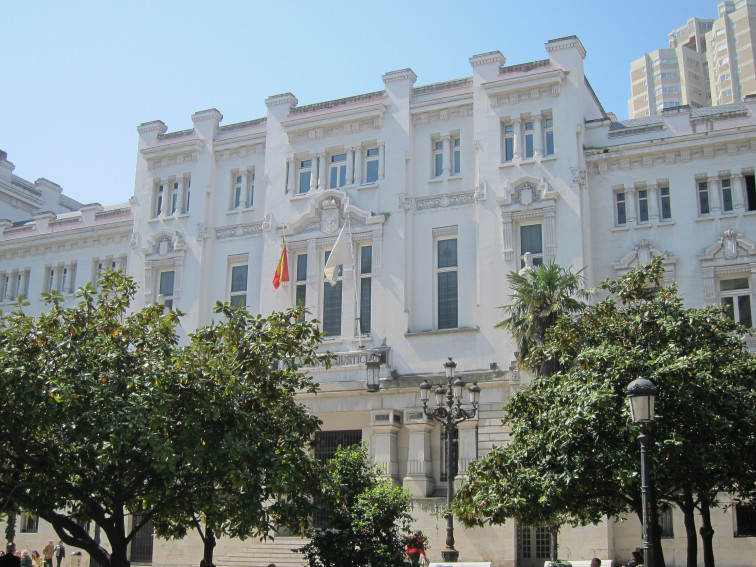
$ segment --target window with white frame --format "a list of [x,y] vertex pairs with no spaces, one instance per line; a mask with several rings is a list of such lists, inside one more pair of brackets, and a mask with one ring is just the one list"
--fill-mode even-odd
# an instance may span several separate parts
[[170,310],[173,308],[175,277],[175,272],[172,270],[167,270],[159,273],[158,301],[163,304],[166,308]]
[[461,140],[459,136],[455,136],[452,140],[452,173],[456,175],[460,174],[461,170]]
[[433,140],[433,177],[438,177],[442,176],[443,172],[443,141],[439,140]]
[[54,291],[57,291],[56,280],[56,272],[55,268],[50,267],[48,270],[48,274],[46,290],[49,294]]
[[554,155],[555,152],[554,147],[554,139],[553,122],[553,118],[546,118],[544,121],[544,154],[547,156]]
[[615,206],[616,226],[622,226],[626,225],[627,221],[627,211],[626,194],[623,192],[616,192],[615,195]]
[[10,291],[11,277],[10,273],[3,278],[3,283],[2,296],[0,296],[0,301],[3,301],[11,296],[9,294]]
[[735,277],[719,280],[719,288],[720,302],[728,316],[747,327],[752,327],[751,294],[750,284],[748,275],[740,277]]
[[13,300],[20,296],[26,299],[26,291],[23,284],[23,276],[20,272],[16,276],[16,280],[14,288],[14,295]]
[[526,266],[523,258],[526,253],[530,253],[533,267],[543,264],[543,249],[542,226],[539,222],[538,224],[524,224],[519,226],[519,232],[521,267]]
[[165,197],[165,185],[161,183],[157,185],[155,193],[155,197],[153,205],[153,217],[157,217],[161,214],[163,206],[163,201]]
[[730,178],[725,178],[720,180],[721,190],[721,196],[722,210],[728,212],[733,211],[733,201],[732,184]]
[[346,185],[347,155],[346,153],[341,153],[330,156],[329,177],[330,181],[329,184],[329,188],[336,189]]
[[359,335],[369,335],[371,331],[372,295],[372,246],[368,245],[360,247],[359,290]]
[[247,303],[248,264],[231,265],[230,280],[230,286],[229,299],[231,307],[244,307]]
[[449,329],[458,327],[458,262],[457,237],[449,238],[443,237],[436,240],[436,267],[437,329]]
[[513,161],[514,157],[514,144],[515,140],[514,135],[514,127],[511,123],[504,126],[504,161],[509,162]]
[[531,120],[524,123],[525,159],[532,158],[534,155],[535,142],[534,137],[534,124]]
[[379,148],[375,147],[376,148],[368,148],[365,152],[365,183],[374,183],[378,181],[379,175],[379,167],[380,153]]
[[[335,284],[331,284],[323,275],[323,296],[322,319],[322,328],[327,337],[335,337],[341,335],[342,306],[342,281],[343,265],[339,265],[337,273],[337,280]],[[331,252],[326,250],[324,257],[324,267],[327,262]]]
[[21,515],[20,522],[20,533],[37,533],[39,525],[39,520],[38,516],[25,513]]
[[177,180],[172,183],[173,188],[171,194],[171,209],[170,213],[175,214],[178,210],[179,188],[179,184]]
[[638,214],[638,222],[648,222],[649,218],[648,191],[646,190],[637,190]]
[[659,187],[660,209],[660,216],[661,220],[671,220],[671,201],[670,188],[665,186]]
[[242,172],[237,172],[232,175],[232,183],[230,201],[230,209],[247,208],[253,206],[254,198],[254,172],[246,171]]
[[302,194],[310,191],[312,176],[312,160],[310,159],[299,161],[298,181],[299,185],[298,189],[298,193]]
[[708,181],[702,180],[697,182],[697,189],[699,212],[700,215],[706,215],[710,214],[710,205],[709,194]]
[[[307,256],[306,252],[301,254],[297,254],[296,258],[295,289],[295,304],[298,306],[305,307],[307,299]],[[301,323],[304,319],[304,314],[299,321]]]
[[231,209],[237,209],[241,207],[242,201],[242,175],[240,174],[235,175],[232,187],[231,204]]

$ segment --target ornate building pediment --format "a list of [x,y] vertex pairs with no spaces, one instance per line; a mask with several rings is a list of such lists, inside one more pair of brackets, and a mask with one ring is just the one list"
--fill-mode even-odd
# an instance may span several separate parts
[[676,265],[678,258],[665,251],[658,250],[653,242],[649,240],[642,240],[635,245],[633,249],[618,262],[613,264],[613,268],[619,277],[627,273],[632,269],[649,264],[654,258],[662,256],[665,270],[663,280],[665,285],[669,285],[675,282],[676,276]]
[[504,195],[497,201],[501,207],[524,208],[532,208],[548,206],[552,206],[559,196],[558,192],[553,190],[545,178],[541,177],[540,178],[525,176],[512,183],[504,183],[503,187]]
[[309,210],[303,214],[293,222],[284,228],[283,233],[286,237],[295,237],[309,233],[321,233],[316,236],[336,236],[341,227],[348,218],[352,227],[375,225],[383,225],[386,220],[386,216],[382,214],[376,214],[361,209],[351,204],[348,197],[344,192],[336,190],[315,191],[310,195]]
[[702,253],[698,255],[699,260],[704,264],[717,263],[717,264],[738,259],[744,260],[751,256],[756,255],[756,245],[747,240],[739,233],[733,229],[729,229],[724,231],[719,239],[711,246]]

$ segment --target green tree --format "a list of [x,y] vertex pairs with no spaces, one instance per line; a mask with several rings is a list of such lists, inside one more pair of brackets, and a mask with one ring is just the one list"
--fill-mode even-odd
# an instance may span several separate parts
[[[99,283],[99,293],[91,286],[77,291],[77,304],[64,309],[60,295],[47,295],[50,311],[35,318],[23,313],[22,306],[0,319],[0,498],[49,522],[63,542],[83,549],[103,567],[128,567],[127,547],[139,529],[151,520],[160,527],[174,519],[180,524],[191,512],[204,521],[212,515],[209,525],[220,532],[261,528],[269,519],[287,521],[286,513],[253,506],[250,515],[261,514],[256,521],[231,515],[228,507],[214,507],[203,499],[190,509],[176,496],[208,482],[207,478],[219,473],[204,460],[215,454],[233,468],[239,485],[226,484],[223,477],[217,487],[227,503],[241,497],[248,504],[253,500],[240,492],[248,486],[239,475],[275,473],[267,459],[257,468],[258,447],[243,447],[246,441],[259,439],[259,432],[248,432],[235,425],[261,427],[252,414],[259,411],[262,419],[278,411],[290,394],[277,391],[314,387],[291,366],[271,376],[268,355],[289,353],[292,360],[313,360],[318,331],[307,325],[287,327],[300,312],[272,315],[269,321],[233,316],[228,324],[217,325],[206,332],[219,338],[218,348],[178,347],[176,328],[179,314],[153,304],[133,313],[130,304],[136,290],[133,281],[119,273],[108,272]],[[242,350],[231,370],[221,369],[223,350]],[[274,437],[279,449],[298,440],[295,431],[285,438]],[[279,497],[282,486],[269,481],[271,487],[257,490]],[[304,418],[289,425],[310,431],[314,423]],[[204,446],[196,428],[201,423],[209,428]],[[99,529],[106,535],[111,551],[99,544]],[[82,527],[88,521],[95,523],[95,537]],[[227,379],[245,384],[224,386]],[[299,349],[291,347],[298,337],[302,339]],[[292,449],[283,460],[297,457]],[[204,452],[209,442],[220,445]]]
[[203,565],[212,566],[215,537],[222,535],[244,539],[249,536],[267,537],[274,528],[284,526],[301,533],[307,529],[312,500],[319,491],[317,463],[310,451],[310,443],[321,422],[295,399],[295,391],[315,392],[315,386],[301,367],[327,362],[328,358],[315,353],[322,337],[316,326],[297,322],[304,315],[301,307],[263,317],[219,303],[215,309],[223,320],[200,329],[190,336],[190,344],[178,352],[177,361],[188,387],[182,392],[186,399],[180,405],[189,409],[183,416],[184,426],[174,439],[174,447],[184,456],[175,481],[163,497],[173,503],[173,510],[154,520],[156,534],[166,537],[183,537],[188,529],[196,529],[204,543]]
[[[756,444],[756,360],[741,341],[745,330],[717,308],[685,309],[675,287],[660,288],[663,266],[659,259],[616,280],[601,284],[609,297],[576,318],[562,317],[546,335],[546,341],[530,353],[532,365],[546,358],[557,358],[564,371],[550,377],[536,377],[531,386],[515,394],[506,407],[507,422],[511,423],[514,449],[499,448],[471,467],[468,484],[460,491],[454,510],[465,524],[500,523],[517,511],[511,500],[524,495],[546,517],[561,517],[573,524],[591,523],[601,515],[619,515],[624,507],[641,516],[638,427],[631,423],[624,390],[629,382],[641,375],[657,384],[657,417],[651,429],[655,441],[651,448],[652,480],[659,503],[674,503],[683,511],[688,537],[688,566],[697,565],[694,511],[701,513],[704,562],[707,567],[714,565],[710,508],[718,505],[717,493],[752,493],[756,480],[753,469]],[[663,565],[658,529],[654,534],[657,564]],[[522,464],[528,469],[520,472],[515,465]],[[540,482],[537,473],[545,472]]]
[[322,482],[321,502],[327,514],[327,524],[325,529],[314,529],[311,534],[311,542],[299,550],[307,557],[310,567],[395,567],[406,563],[406,544],[409,538],[412,519],[409,512],[412,506],[410,494],[401,488],[391,486],[390,481],[378,478],[380,473],[377,467],[369,465],[365,447],[339,448],[333,459],[326,465]]
[[[554,326],[559,317],[580,312],[585,308],[585,302],[591,295],[591,291],[583,288],[584,282],[581,271],[573,272],[554,263],[540,265],[534,268],[528,267],[518,272],[509,272],[507,279],[512,293],[510,297],[511,303],[499,308],[509,316],[495,327],[510,331],[514,341],[518,348],[518,361],[521,367],[534,370],[537,376],[550,376],[562,368],[557,357],[539,359],[537,364],[531,365],[530,353],[544,343],[547,330]],[[552,517],[547,520],[542,517],[537,524],[549,526],[551,537],[551,559],[556,562],[558,554],[558,534],[562,521],[560,517]],[[523,525],[537,525],[526,520],[525,516],[519,516]],[[527,510],[521,510],[523,514],[527,515]]]

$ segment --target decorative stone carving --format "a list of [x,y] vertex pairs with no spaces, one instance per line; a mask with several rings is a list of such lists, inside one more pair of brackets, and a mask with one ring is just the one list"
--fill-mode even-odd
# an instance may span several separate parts
[[665,271],[663,278],[663,284],[669,285],[675,282],[676,276],[676,265],[678,258],[665,251],[658,250],[653,242],[649,240],[642,240],[633,247],[633,250],[612,266],[619,276],[626,274],[630,269],[646,265],[650,263],[655,257],[662,256]]
[[321,220],[320,227],[321,232],[330,235],[338,231],[340,225],[339,220],[339,215],[340,203],[335,199],[330,199],[322,204]]
[[473,203],[475,200],[475,191],[466,191],[468,192],[451,193],[425,198],[415,200],[417,210],[431,209],[438,208],[443,208]]
[[412,209],[412,198],[408,194],[404,193],[398,195],[398,205],[400,210],[408,211]]

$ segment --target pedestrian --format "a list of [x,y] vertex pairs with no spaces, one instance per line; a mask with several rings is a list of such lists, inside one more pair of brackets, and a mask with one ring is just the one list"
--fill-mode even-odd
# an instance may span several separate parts
[[6,553],[0,559],[0,567],[20,567],[20,558],[15,556],[15,544],[11,542],[7,543]]
[[636,548],[632,553],[631,551],[632,558],[626,565],[625,567],[637,567],[644,564],[643,552],[641,548]]
[[590,566],[591,567],[601,567],[601,560],[597,558],[594,557],[591,561]]
[[33,550],[31,554],[32,559],[37,567],[43,567],[43,561],[41,556],[37,550]]
[[54,552],[57,562],[56,567],[61,567],[61,561],[65,558],[66,552],[65,547],[62,541],[59,541],[59,545],[55,548]]
[[420,563],[420,556],[426,557],[425,550],[425,543],[422,532],[417,530],[410,538],[406,548],[408,556],[413,567],[419,567]]
[[25,549],[21,552],[20,567],[33,567],[33,562],[29,551]]
[[43,549],[44,567],[53,567],[53,558],[55,550],[55,546],[54,545],[53,540],[49,540]]

